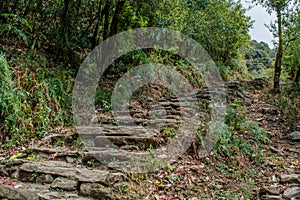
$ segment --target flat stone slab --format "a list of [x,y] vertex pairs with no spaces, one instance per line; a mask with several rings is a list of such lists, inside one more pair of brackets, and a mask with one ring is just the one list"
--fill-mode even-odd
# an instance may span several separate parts
[[90,196],[97,199],[106,200],[112,200],[117,198],[112,194],[112,193],[109,188],[104,188],[100,186],[98,184],[86,183],[85,183],[80,185],[80,194],[84,196]]
[[104,125],[106,126],[98,127],[99,126],[93,127],[77,127],[77,129],[80,133],[80,136],[82,136],[84,137],[86,134],[87,136],[92,135],[99,136],[97,135],[114,134],[133,135],[154,135],[160,132],[154,129],[145,129],[144,127],[140,126],[141,127],[135,126],[136,127],[126,126],[120,126]]
[[144,159],[150,156],[150,153],[148,152],[132,152],[122,151],[102,150],[98,151],[97,148],[91,148],[89,152],[85,154],[87,155],[85,156],[93,157],[99,160],[101,163],[106,164],[105,161],[109,162],[114,161],[116,161],[125,162],[129,160],[133,157],[136,158]]
[[78,181],[76,180],[72,180],[68,178],[59,177],[55,179],[51,185],[52,188],[56,188],[61,189],[68,191],[72,191],[77,190]]
[[278,195],[263,195],[262,198],[264,200],[282,200],[282,197]]
[[97,182],[106,183],[108,180],[110,176],[109,172],[98,170],[95,169],[91,170],[84,168],[78,168],[71,164],[65,162],[57,161],[45,161],[43,162],[38,162],[26,163],[21,166],[20,165],[20,170],[26,172],[35,173],[50,174],[56,176],[67,177],[73,179],[75,179],[81,182],[90,182],[92,183]]
[[143,148],[147,147],[146,148],[150,146],[151,143],[152,147],[154,145],[157,143],[156,139],[152,137],[145,137],[127,136],[97,136],[94,140],[95,147],[103,147],[108,146],[106,145],[112,146],[111,143],[113,143],[115,145],[131,145],[135,144],[138,146],[142,146]]
[[63,192],[64,193],[60,192],[48,192],[46,193],[38,194],[39,200],[48,200],[52,199],[61,200],[69,199],[76,200],[93,200],[93,198],[84,197],[80,197],[78,194],[74,194]]
[[300,187],[291,187],[287,189],[286,189],[283,194],[283,197],[286,198],[292,199],[293,198],[300,199]]
[[300,131],[295,131],[291,133],[286,136],[292,140],[300,140]]
[[285,183],[286,182],[296,182],[300,183],[300,174],[283,174],[283,176],[282,174],[280,178],[281,180],[281,181]]
[[0,188],[0,196],[3,197],[14,200],[39,200],[38,194],[39,190],[30,189],[26,189],[16,188],[13,186],[1,185]]
[[58,156],[65,157],[63,156],[77,157],[81,154],[80,153],[76,151],[71,151],[64,149],[51,148],[39,147],[30,147],[26,150],[31,153],[34,152],[39,153],[52,154],[56,154],[56,156]]

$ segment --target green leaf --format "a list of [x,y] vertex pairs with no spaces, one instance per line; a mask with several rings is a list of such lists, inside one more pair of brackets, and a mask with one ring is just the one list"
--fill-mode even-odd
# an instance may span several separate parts
[[13,160],[23,156],[24,154],[20,152],[21,153],[18,153],[10,157],[9,160]]

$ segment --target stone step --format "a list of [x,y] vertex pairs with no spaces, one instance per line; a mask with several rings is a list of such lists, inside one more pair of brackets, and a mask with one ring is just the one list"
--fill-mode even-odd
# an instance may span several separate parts
[[160,105],[164,107],[179,108],[179,107],[186,108],[197,106],[198,106],[198,102],[192,102],[192,100],[191,98],[191,102],[187,101],[183,101],[179,102],[178,99],[176,102],[175,100],[171,101],[163,102],[159,102],[159,106]]
[[129,117],[116,118],[116,124],[119,126],[128,126],[145,125],[150,125],[148,124],[154,125],[159,127],[164,125],[165,124],[177,124],[179,123],[179,119],[173,119],[177,117],[176,116],[172,116],[172,118],[160,119],[136,119]]
[[77,127],[78,132],[83,136],[88,135],[92,135],[96,136],[103,135],[146,135],[154,135],[159,133],[160,132],[155,129],[146,129],[145,127],[139,126],[133,126],[135,127],[129,126],[119,126],[109,125],[106,125],[102,126],[97,126]]
[[[157,139],[153,137],[149,137],[146,135],[144,136],[98,136],[93,139],[93,141],[95,145],[95,147],[109,147],[113,145],[110,145],[112,143],[115,145],[119,146],[128,145],[136,145],[140,147],[142,149],[148,148],[150,145],[155,146],[158,141]],[[109,141],[111,142],[110,144],[107,142]]]
[[163,141],[159,138],[160,132],[154,129],[147,129],[143,127],[137,127],[131,126],[133,127],[123,126],[108,126],[106,127],[80,127],[80,136],[88,148],[92,147],[103,148],[111,148],[120,147],[126,145],[135,145],[142,149],[147,149],[150,145],[155,146],[159,146],[157,145]]
[[149,156],[150,154],[150,153],[146,151],[134,152],[127,151],[120,149],[102,150],[98,150],[98,148],[96,147],[91,147],[87,153],[86,156],[90,156],[96,158],[97,158],[98,161],[104,164],[106,164],[113,161],[124,162],[129,160],[133,157],[138,158],[140,157],[142,159]]
[[73,157],[78,157],[80,156],[80,152],[76,151],[72,151],[67,149],[49,148],[41,147],[28,147],[26,150],[27,153],[30,154],[41,154],[39,153],[48,154],[56,154],[57,157],[68,157],[66,156]]
[[[154,170],[154,167],[157,171],[157,168],[161,163],[158,162],[157,158],[152,155],[154,154],[148,151],[133,152],[125,151],[121,149],[112,151],[112,150],[101,151],[97,151],[95,147],[93,152],[93,150],[89,151],[90,156],[95,158],[100,162],[109,168],[120,171],[125,172],[143,173]],[[162,154],[157,156],[163,159],[167,156]],[[153,159],[154,163],[153,165],[149,164]],[[157,152],[154,149],[153,152]],[[162,167],[164,166],[159,166]]]
[[48,200],[52,199],[61,200],[69,199],[76,200],[85,200],[106,199],[110,200],[116,198],[112,193],[110,188],[99,188],[98,184],[83,183],[77,188],[73,191],[68,191],[64,189],[68,188],[73,186],[67,185],[70,183],[65,182],[61,182],[61,184],[35,184],[19,182],[14,182],[13,185],[1,185],[0,190],[0,199],[5,198],[15,200]]
[[[23,163],[19,166],[12,166],[8,171],[14,170],[15,172],[9,176],[3,177],[0,181],[0,196],[1,198],[29,200],[36,199],[83,199],[116,199],[116,198],[111,191],[115,184],[125,181],[123,174],[119,173],[111,173],[107,171],[96,169],[89,169],[82,166],[78,166],[62,161],[32,161]],[[94,198],[87,198],[92,197]]]
[[31,182],[35,177],[32,176],[32,174],[39,174],[50,175],[54,177],[65,177],[79,182],[100,183],[105,184],[114,177],[113,175],[106,171],[99,170],[95,169],[88,169],[84,167],[78,167],[66,162],[58,161],[42,161],[40,162],[30,162],[22,164],[19,168],[19,179],[24,182]]
[[122,148],[122,146],[130,146],[134,145],[135,146],[139,149],[146,149],[150,147],[150,146],[155,147],[156,147],[161,143],[163,139],[155,138],[144,137],[128,136],[101,136],[93,137],[93,136],[88,138],[84,137],[84,142],[87,148],[107,148],[105,149],[112,148]]

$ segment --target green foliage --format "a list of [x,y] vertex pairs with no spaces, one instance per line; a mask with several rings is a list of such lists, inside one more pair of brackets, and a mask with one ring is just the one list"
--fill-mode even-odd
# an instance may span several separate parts
[[0,103],[1,101],[0,108],[0,118],[1,132],[5,132],[1,139],[4,140],[7,135],[11,131],[13,135],[12,137],[17,141],[21,142],[19,133],[25,128],[22,124],[21,120],[24,116],[24,112],[23,110],[25,105],[23,103],[25,98],[25,94],[19,90],[18,90],[17,86],[13,80],[12,76],[13,77],[11,69],[8,64],[4,54],[0,54],[0,66],[1,64],[0,71]]
[[263,144],[267,144],[265,143],[269,142],[269,138],[268,138],[267,134],[263,128],[259,127],[259,126],[256,122],[250,121],[245,121],[241,126],[242,130],[249,132],[254,138],[254,142],[255,141],[257,145]]
[[275,96],[274,99],[274,105],[277,106],[282,114],[282,117],[284,117],[287,123],[291,130],[297,130],[297,124],[299,123],[300,117],[300,109],[299,111],[300,104],[299,93],[300,93],[297,86],[293,86],[296,87],[296,91],[292,88],[282,91],[282,93]]
[[245,55],[247,67],[248,67],[249,71],[253,77],[257,78],[262,77],[266,77],[266,70],[273,68],[273,61],[275,57],[275,53],[274,50],[271,50],[267,43],[262,42],[258,43],[256,40],[252,40],[251,43],[250,49],[247,50]]
[[[299,36],[300,28],[300,11],[296,12],[291,14],[291,20],[287,22],[284,24],[286,28],[284,37],[286,42],[284,55],[283,62],[284,67],[283,70],[289,74],[289,79],[290,79],[299,83],[296,83],[299,87],[300,65],[300,54],[299,56],[300,48],[300,39],[299,41],[300,35]],[[297,78],[297,73],[299,73],[298,76],[298,80],[296,80]]]
[[257,123],[247,120],[244,114],[240,112],[240,104],[230,104],[226,117],[225,122],[226,125],[222,131],[218,142],[214,149],[217,153],[229,158],[230,160],[234,156],[240,153],[246,154],[248,158],[255,163],[259,164],[261,160],[262,151],[256,148],[270,141],[269,140],[265,131],[265,130],[259,127]]
[[149,11],[149,6],[145,4],[141,3],[140,5],[135,5],[140,2],[130,1],[126,1],[122,14],[120,18],[119,26],[120,30],[125,30],[142,27],[146,27],[148,24],[150,20]]
[[29,40],[27,36],[27,31],[31,31],[32,29],[28,21],[25,19],[15,14],[5,13],[1,14],[0,15],[0,21],[1,19],[2,23],[0,23],[0,36],[4,35],[6,32],[6,36],[10,37],[14,37],[10,34],[14,34],[21,38],[22,38],[26,45],[30,44],[29,43]]
[[111,92],[112,94],[111,89],[110,89],[106,87],[97,87],[96,91],[95,104],[102,107],[100,108],[103,109],[105,111],[110,111],[111,107],[110,100],[111,94]]
[[[182,0],[150,1],[129,1],[117,0],[112,2],[107,0],[101,1],[61,1],[55,0],[51,1],[8,2],[4,4],[3,9],[8,12],[11,12],[10,16],[14,18],[27,19],[26,24],[24,20],[20,20],[25,27],[32,27],[29,36],[30,40],[26,39],[26,42],[31,44],[32,49],[41,49],[45,50],[65,67],[76,69],[79,65],[86,52],[108,37],[119,32],[134,28],[149,26],[169,28],[182,32],[190,36],[202,45],[210,54],[216,62],[238,72],[244,72],[243,54],[242,50],[247,44],[249,40],[248,31],[251,25],[250,18],[245,16],[245,12],[240,3],[226,0],[212,0],[198,1]],[[12,27],[20,28],[17,25]],[[21,36],[25,35],[20,32]]]
[[169,128],[165,128],[163,131],[164,134],[168,137],[174,137],[176,134],[177,133],[176,129]]
[[[274,37],[278,38],[278,42],[276,44],[277,48],[275,60],[274,65],[274,91],[280,91],[280,79],[282,68],[283,60],[283,56],[289,43],[291,40],[286,38],[289,37],[289,29],[290,29],[289,25],[295,22],[293,15],[299,12],[300,1],[298,0],[288,1],[290,0],[253,0],[253,3],[259,4],[266,8],[267,12],[272,13],[276,13],[276,17],[277,17],[276,21],[269,26],[269,30],[273,33]],[[297,35],[297,30],[292,30],[293,33]],[[299,78],[300,76],[300,66],[299,68]],[[296,40],[298,40],[296,35]],[[299,27],[298,30],[299,32]]]
[[[14,70],[10,68],[4,54],[0,54],[1,69],[0,78],[1,82],[0,87],[1,87],[0,98],[1,102],[0,109],[0,125],[4,133],[2,136],[1,141],[6,141],[6,146],[20,145],[24,144],[32,136],[42,136],[54,126],[61,125],[70,125],[71,121],[71,100],[70,95],[72,87],[72,81],[71,74],[64,73],[60,74],[53,72],[39,66],[35,66],[33,62],[29,62],[31,65],[31,70],[26,66],[21,65]],[[17,63],[21,60],[13,60]],[[68,79],[69,83],[65,84]]]
[[240,3],[236,3],[232,1],[228,1],[222,0],[216,1],[210,0],[203,9],[191,10],[189,18],[193,21],[186,30],[185,32],[190,35],[204,47],[218,65],[223,65],[229,68],[230,70],[242,72],[244,71],[245,65],[242,61],[243,60],[242,51],[244,48],[248,46],[249,38],[248,31],[251,26],[250,18],[245,16],[245,9],[243,9]]

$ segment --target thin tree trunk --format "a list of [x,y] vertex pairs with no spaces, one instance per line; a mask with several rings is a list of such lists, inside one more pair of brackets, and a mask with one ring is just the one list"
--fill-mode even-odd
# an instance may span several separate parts
[[103,16],[102,12],[101,11],[102,4],[102,0],[100,0],[97,14],[98,19],[96,25],[95,30],[94,28],[94,32],[93,34],[91,44],[92,42],[92,49],[96,46],[98,42],[97,39],[97,38],[99,31],[100,24],[102,20]]
[[273,87],[276,92],[279,92],[280,90],[280,82],[281,70],[281,66],[283,50],[283,45],[282,28],[282,23],[280,6],[278,4],[276,8],[277,16],[278,34],[279,40],[278,47],[276,55],[274,70],[274,83]]
[[105,5],[103,10],[104,20],[103,35],[103,40],[107,39],[109,35],[109,11],[110,7],[109,3],[111,2],[107,1]]
[[110,32],[109,36],[113,36],[113,35],[117,34],[118,24],[119,18],[121,14],[122,9],[125,3],[125,0],[120,0],[117,4],[114,15],[112,21],[111,25]]
[[70,0],[64,0],[64,9],[61,19],[61,27],[62,25],[61,30],[61,36],[65,34],[65,29],[67,25],[67,21],[66,17],[67,19],[67,14],[69,6]]

